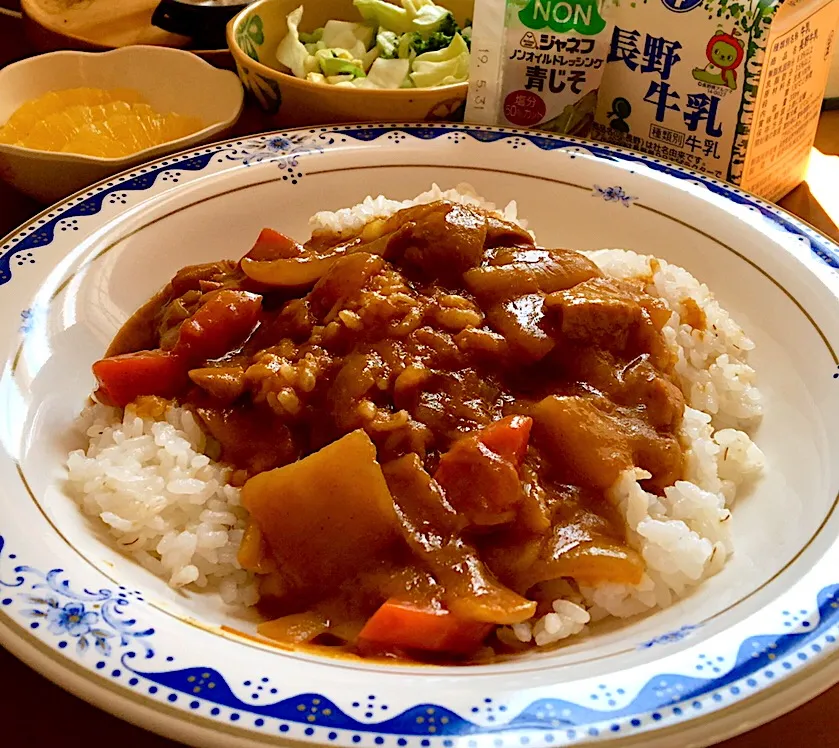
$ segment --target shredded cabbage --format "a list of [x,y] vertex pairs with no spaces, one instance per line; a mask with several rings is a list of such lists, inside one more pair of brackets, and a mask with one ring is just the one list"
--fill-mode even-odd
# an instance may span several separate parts
[[434,87],[464,82],[468,79],[470,27],[461,30],[451,12],[429,0],[400,0],[401,6],[387,0],[352,0],[364,21],[359,23],[332,19],[323,26],[308,34],[299,30],[304,8],[300,7],[287,16],[288,33],[277,48],[277,60],[297,77],[318,83],[366,88]]
[[460,34],[456,34],[448,47],[441,50],[425,53],[416,57],[412,64],[411,79],[416,87],[423,88],[440,86],[463,82],[468,79],[470,59],[468,46]]
[[333,85],[352,86],[354,80],[354,76],[350,74],[339,74],[337,75],[327,76],[326,79],[329,84]]
[[349,75],[353,78],[365,77],[365,73],[363,69],[353,61],[350,61],[335,57],[331,58],[321,58],[320,63],[321,69],[327,78],[338,75]]
[[309,52],[299,38],[298,33],[298,27],[303,17],[303,7],[302,5],[287,16],[287,22],[288,32],[278,47],[276,55],[278,62],[291,70],[295,77],[304,78],[310,73],[318,70],[318,64],[315,58]]
[[341,48],[350,50],[360,43],[365,51],[371,46],[374,38],[374,28],[367,24],[330,20],[324,25],[322,40],[328,48]]
[[375,61],[368,72],[368,80],[379,88],[390,89],[396,89],[400,88],[410,72],[410,61],[402,59],[384,59],[380,58]]
[[375,45],[362,54],[360,58],[363,66],[366,71],[369,71],[371,66],[380,55],[379,48]]
[[312,44],[322,41],[324,30],[323,26],[310,33],[298,31],[299,40],[306,45]]
[[[411,22],[412,18],[405,7],[401,8],[385,0],[354,0],[354,4],[364,20],[377,24],[380,27],[402,35],[412,29]],[[407,1],[403,0],[403,7]]]
[[379,52],[380,57],[386,59],[392,59],[398,56],[398,49],[400,38],[395,32],[380,29],[376,38],[376,46]]
[[[452,14],[446,9],[440,6],[435,5],[431,0],[420,4],[418,1],[416,11],[412,20],[412,29],[424,34],[429,34],[441,30],[444,26],[455,23]],[[406,4],[410,0],[405,0]]]

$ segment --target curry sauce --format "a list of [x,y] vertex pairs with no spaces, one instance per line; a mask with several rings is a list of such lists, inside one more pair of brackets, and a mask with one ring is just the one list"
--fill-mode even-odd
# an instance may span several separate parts
[[607,496],[622,470],[637,467],[649,472],[645,490],[659,492],[683,475],[683,451],[676,436],[685,403],[672,378],[673,359],[661,332],[671,313],[639,285],[607,279],[589,259],[575,251],[536,247],[529,233],[488,213],[443,201],[406,209],[350,235],[316,235],[303,245],[267,228],[245,258],[185,268],[126,324],[94,371],[99,381],[98,398],[109,405],[152,407],[150,396],[175,400],[197,414],[232,473],[252,520],[239,554],[242,566],[261,575],[262,634],[290,646],[326,644],[357,655],[460,662],[491,658],[516,649],[504,628],[549,611],[557,579],[576,585],[639,582],[645,562],[626,542],[624,521]]

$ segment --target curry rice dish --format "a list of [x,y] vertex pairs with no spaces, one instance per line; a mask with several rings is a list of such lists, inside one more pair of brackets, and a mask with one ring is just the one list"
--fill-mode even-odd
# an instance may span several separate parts
[[721,569],[730,553],[730,507],[740,486],[761,474],[764,457],[746,433],[758,423],[763,406],[747,356],[753,344],[706,288],[682,268],[622,249],[587,252],[540,247],[517,217],[514,203],[499,212],[465,184],[445,193],[435,186],[411,202],[367,198],[360,206],[314,216],[312,237],[304,244],[266,228],[244,258],[184,268],[124,325],[93,370],[98,386],[81,420],[88,446],[69,455],[69,480],[85,511],[107,524],[117,546],[174,587],[216,591],[228,605],[257,605],[264,618],[258,633],[286,647],[330,647],[333,653],[439,662],[481,662],[578,635],[599,618],[630,616],[666,606]]

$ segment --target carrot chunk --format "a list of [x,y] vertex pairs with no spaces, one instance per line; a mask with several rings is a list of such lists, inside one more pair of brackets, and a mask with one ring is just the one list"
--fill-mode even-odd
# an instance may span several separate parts
[[299,256],[304,253],[304,248],[299,243],[287,236],[270,228],[263,228],[251,249],[245,256],[250,259],[260,261],[267,260],[286,259]]
[[182,324],[173,352],[186,357],[191,361],[205,361],[219,358],[241,346],[251,334],[258,321],[261,309],[262,297],[248,292],[223,289],[210,295],[206,302],[188,319]]
[[369,648],[415,650],[461,655],[469,655],[477,650],[492,629],[494,625],[461,618],[444,609],[429,609],[392,599],[384,603],[367,622],[359,636],[359,643]]
[[151,395],[167,398],[175,397],[185,390],[189,383],[187,368],[182,358],[173,353],[159,350],[151,350],[114,356],[102,359],[93,364],[93,373],[99,383],[95,393],[97,399],[104,404],[123,408],[140,396]]
[[478,438],[488,449],[511,462],[518,468],[522,465],[527,448],[533,421],[531,417],[516,415],[504,418],[489,425],[480,432]]

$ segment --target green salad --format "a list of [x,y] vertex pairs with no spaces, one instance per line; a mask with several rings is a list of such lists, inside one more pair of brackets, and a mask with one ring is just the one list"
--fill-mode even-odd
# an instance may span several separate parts
[[287,16],[288,33],[278,45],[277,60],[295,76],[313,82],[345,87],[387,89],[436,87],[465,82],[469,77],[471,26],[460,27],[451,12],[429,0],[401,0],[401,7],[385,0],[353,0],[362,20],[358,22],[331,20],[311,33],[299,31],[303,16],[303,6],[299,7]]

